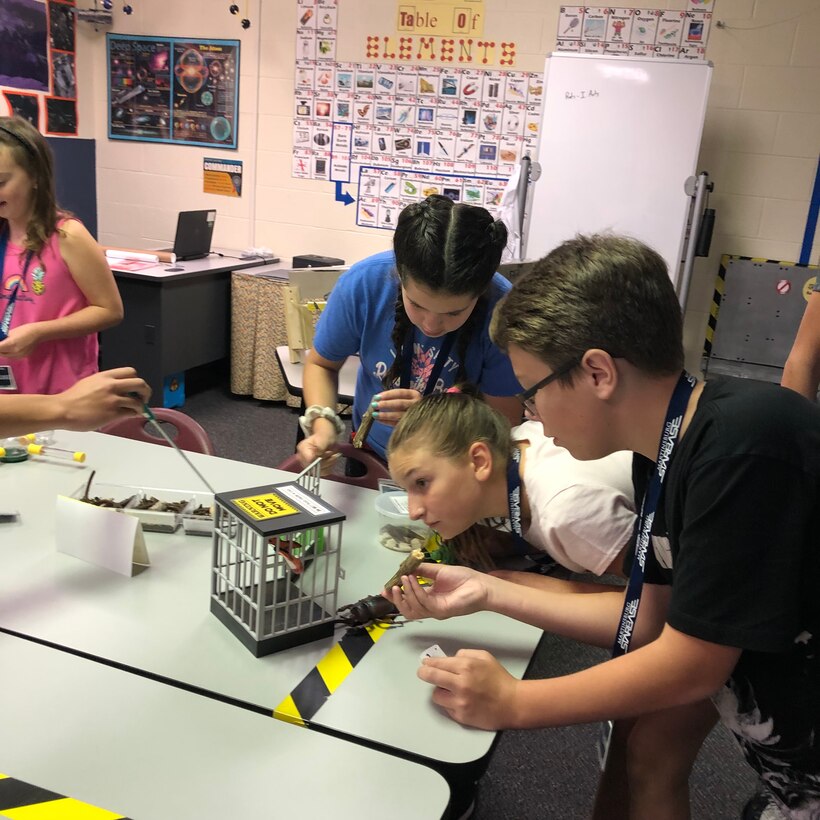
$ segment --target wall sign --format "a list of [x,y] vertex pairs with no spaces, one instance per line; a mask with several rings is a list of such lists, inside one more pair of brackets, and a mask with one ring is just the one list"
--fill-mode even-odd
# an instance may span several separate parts
[[203,162],[203,192],[233,197],[242,197],[242,184],[243,164],[241,160],[235,160],[204,157]]
[[107,34],[108,66],[109,138],[228,148],[237,148],[239,60],[239,41],[184,38],[142,37],[128,35]]

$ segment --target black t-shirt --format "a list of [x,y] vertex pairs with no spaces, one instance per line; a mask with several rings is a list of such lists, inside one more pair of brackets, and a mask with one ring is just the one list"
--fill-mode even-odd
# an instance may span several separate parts
[[[789,389],[740,379],[716,378],[707,382],[690,425],[674,451],[653,526],[653,544],[646,561],[646,583],[673,583],[668,622],[677,631],[707,641],[744,650],[725,690],[715,698],[723,718],[738,735],[747,757],[786,808],[820,807],[820,495],[820,409]],[[636,454],[633,470],[637,499],[642,499],[651,463]]]

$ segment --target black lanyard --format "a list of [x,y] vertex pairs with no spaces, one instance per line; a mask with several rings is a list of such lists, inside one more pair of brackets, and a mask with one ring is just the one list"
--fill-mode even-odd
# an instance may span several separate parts
[[[622,612],[612,651],[612,658],[622,656],[628,651],[637,617],[645,571],[645,562],[656,510],[671,455],[677,441],[683,417],[687,408],[689,399],[696,383],[694,378],[683,370],[668,406],[657,458],[645,492],[637,522],[635,551]],[[614,723],[610,720],[602,723],[598,741],[598,757],[601,771],[605,770]]]
[[[19,291],[27,275],[28,269],[33,257],[33,252],[29,250],[26,255],[21,276],[14,283],[9,294],[7,304],[0,323],[0,341],[5,340],[7,338],[10,327],[15,305]],[[8,231],[4,231],[0,237],[0,276],[3,276],[5,272],[5,259],[8,242]]]
[[521,455],[518,447],[513,446],[507,468],[507,484],[510,525],[514,541],[515,553],[519,555],[528,555],[532,550],[532,546],[524,539],[522,524],[521,483],[519,470]]
[[[432,370],[425,383],[422,394],[427,395],[433,391],[443,368],[448,358],[459,329],[446,334],[440,347]],[[406,389],[410,387],[413,356],[413,349],[415,333],[415,328],[411,326],[405,338],[402,350],[402,371],[400,383],[400,387]]]
[[696,382],[694,378],[684,371],[679,378],[668,407],[657,458],[644,495],[636,528],[637,535],[634,555],[622,613],[612,652],[612,657],[619,657],[628,651],[638,611],[645,571],[645,561],[656,510],[671,455],[676,444],[683,417]]

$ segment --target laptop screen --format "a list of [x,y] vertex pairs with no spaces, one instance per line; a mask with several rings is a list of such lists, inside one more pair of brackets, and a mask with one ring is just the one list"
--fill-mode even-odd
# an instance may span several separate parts
[[205,257],[210,253],[212,236],[216,215],[216,209],[185,211],[179,212],[173,251],[178,260],[190,260]]

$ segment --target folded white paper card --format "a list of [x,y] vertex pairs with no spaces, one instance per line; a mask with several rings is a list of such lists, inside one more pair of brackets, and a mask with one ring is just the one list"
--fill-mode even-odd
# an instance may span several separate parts
[[65,496],[58,496],[56,516],[56,544],[57,550],[126,576],[132,576],[150,565],[141,525],[138,519],[114,509],[99,507]]

